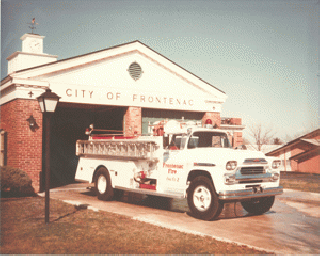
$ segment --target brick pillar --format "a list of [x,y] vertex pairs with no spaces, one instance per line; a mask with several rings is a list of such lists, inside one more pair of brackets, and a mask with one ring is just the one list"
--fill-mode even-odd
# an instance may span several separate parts
[[228,131],[227,136],[228,134],[228,139],[232,147],[233,147],[233,142],[234,144],[233,137]]
[[220,113],[212,112],[209,112],[205,113],[202,119],[202,126],[204,126],[205,122],[207,119],[211,119],[214,126],[216,125],[217,127],[215,128],[220,128],[221,120]]
[[[40,186],[40,174],[42,170],[42,114],[38,102],[35,100],[15,100],[1,106],[1,129],[7,132],[7,165],[25,171],[32,180],[32,185],[36,193],[39,192]],[[32,114],[36,121],[36,127],[32,131],[29,127],[29,124],[27,120],[30,116]]]
[[234,132],[233,141],[233,146],[234,148],[238,146],[243,145],[242,132]]
[[124,130],[124,135],[127,136],[133,136],[134,134],[141,135],[142,129],[142,128],[141,107],[128,107],[125,112],[124,117],[124,126],[123,124]]

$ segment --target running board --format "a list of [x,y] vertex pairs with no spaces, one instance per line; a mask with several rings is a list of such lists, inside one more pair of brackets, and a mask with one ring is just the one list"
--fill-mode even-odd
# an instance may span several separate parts
[[141,194],[157,196],[162,197],[174,198],[181,199],[185,198],[184,195],[180,194],[170,193],[164,193],[158,192],[155,190],[140,188],[129,188],[118,186],[113,187],[116,189],[120,189],[128,192]]

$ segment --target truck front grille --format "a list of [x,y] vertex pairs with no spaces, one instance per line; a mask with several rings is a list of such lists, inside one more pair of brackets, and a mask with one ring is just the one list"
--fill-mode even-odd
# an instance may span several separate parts
[[261,174],[265,172],[264,169],[264,167],[263,166],[257,167],[249,166],[251,167],[242,167],[240,171],[242,175],[248,175],[257,174]]
[[267,164],[267,162],[265,158],[246,158],[244,162],[244,164]]

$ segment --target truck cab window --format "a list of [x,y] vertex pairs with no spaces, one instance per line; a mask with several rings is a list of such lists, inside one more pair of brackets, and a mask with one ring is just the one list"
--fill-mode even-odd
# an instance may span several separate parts
[[208,148],[212,147],[221,148],[229,148],[230,144],[226,134],[222,133],[214,132],[195,132],[192,137],[189,138],[188,145],[188,149],[195,148]]

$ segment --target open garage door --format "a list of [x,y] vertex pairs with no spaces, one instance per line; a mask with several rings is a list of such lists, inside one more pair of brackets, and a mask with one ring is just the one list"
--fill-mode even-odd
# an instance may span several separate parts
[[55,187],[73,183],[75,175],[78,159],[75,153],[76,140],[83,139],[87,139],[88,136],[85,135],[85,131],[92,123],[97,129],[118,130],[122,131],[123,125],[124,108],[120,107],[115,107],[96,105],[59,103],[51,122],[51,187]]
[[144,108],[146,109],[142,109],[142,134],[146,134],[148,133],[148,129],[149,121],[151,125],[152,124],[157,121],[166,120],[164,119],[173,120],[181,120],[183,117],[186,122],[189,121],[195,121],[193,122],[201,121],[204,114],[205,113],[195,112],[190,112],[173,110],[153,109],[148,109]]

